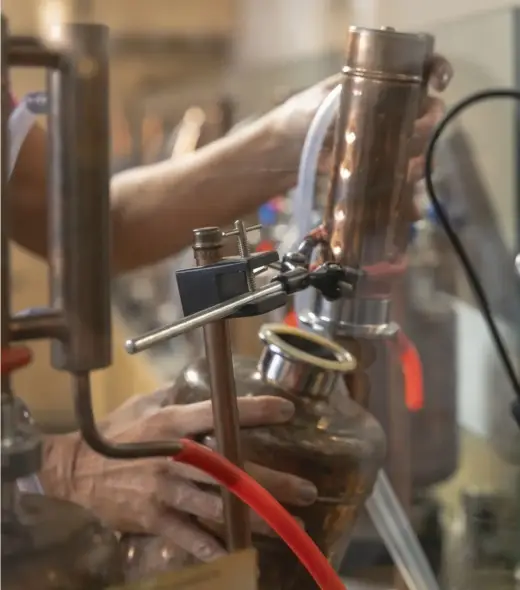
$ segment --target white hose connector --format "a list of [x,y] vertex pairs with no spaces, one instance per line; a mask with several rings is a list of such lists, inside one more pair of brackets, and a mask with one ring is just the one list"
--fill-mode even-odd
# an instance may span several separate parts
[[[293,197],[293,222],[296,227],[296,242],[293,248],[313,229],[313,214],[315,195],[316,180],[320,155],[329,129],[333,122],[339,107],[342,85],[338,85],[330,93],[322,103],[316,113],[308,131],[303,147],[300,160],[297,185]],[[305,309],[309,307],[310,297],[310,292],[307,290],[295,295],[295,310],[298,316]]]

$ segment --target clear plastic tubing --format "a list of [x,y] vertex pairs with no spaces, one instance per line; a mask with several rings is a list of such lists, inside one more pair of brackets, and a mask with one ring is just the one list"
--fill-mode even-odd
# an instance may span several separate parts
[[407,586],[411,590],[440,590],[439,585],[414,532],[410,524],[409,520],[384,471],[380,470],[372,496],[366,501],[366,507],[371,519]]
[[[312,229],[313,210],[315,197],[316,180],[320,155],[329,129],[333,123],[339,106],[342,86],[339,85],[332,90],[319,107],[309,128],[303,147],[300,159],[297,184],[293,197],[293,213],[297,236],[296,242],[293,247],[299,243]],[[307,290],[294,296],[295,308],[298,315],[309,306],[310,292]]]
[[299,239],[303,238],[312,228],[310,226],[314,201],[315,188],[319,159],[327,133],[335,118],[339,105],[342,87],[339,85],[333,89],[320,106],[309,128],[303,147],[301,155],[296,189],[294,193],[294,203],[293,208],[295,221],[298,228]]
[[[374,526],[385,544],[395,564],[410,590],[439,590],[439,586],[404,510],[385,473],[380,471],[373,493],[367,502],[366,506]],[[314,205],[316,181],[319,159],[329,128],[333,124],[340,100],[342,86],[338,85],[325,99],[318,110],[309,128],[301,154],[297,185],[294,194],[294,219],[297,230],[297,240],[300,241],[312,228],[312,214]],[[296,298],[296,312],[300,313],[304,304],[302,296]]]

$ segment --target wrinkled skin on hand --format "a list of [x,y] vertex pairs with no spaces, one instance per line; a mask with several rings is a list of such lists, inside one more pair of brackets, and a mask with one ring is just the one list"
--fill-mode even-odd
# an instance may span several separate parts
[[[342,82],[342,74],[337,74],[306,90],[290,98],[273,111],[276,132],[282,137],[281,143],[286,151],[284,157],[299,162],[301,150],[309,127],[320,105],[331,91]],[[424,155],[430,135],[444,114],[445,108],[444,102],[438,96],[428,96],[423,105],[420,113],[420,117],[416,120],[411,149],[412,156],[409,168],[409,181],[415,183],[423,178],[425,162]],[[453,76],[453,71],[449,62],[443,57],[439,55],[433,55],[430,67],[430,88],[437,93],[444,91]],[[330,169],[334,130],[332,128],[325,142],[320,168],[322,172],[326,172]]]
[[[223,522],[222,499],[218,493],[202,490],[196,483],[216,483],[197,469],[162,458],[121,461],[108,459],[93,452],[82,440],[77,432],[51,439],[41,480],[47,493],[70,500],[90,509],[111,528],[122,533],[137,533],[156,536],[162,549],[170,553],[170,563],[175,562],[177,550],[184,556],[189,555],[201,561],[210,561],[224,554],[224,548],[214,537],[196,525],[193,516],[216,522]],[[156,441],[195,436],[210,432],[213,427],[211,404],[206,402],[180,406],[171,405],[171,392],[166,389],[150,395],[133,397],[99,424],[99,428],[109,440],[116,442]],[[249,464],[245,469],[280,501],[294,505],[307,505],[314,503],[317,493],[314,485],[292,475],[279,473],[260,466]],[[289,402],[275,396],[238,399],[241,426],[252,426],[281,423],[290,420],[295,407]],[[270,534],[267,525],[256,516],[251,514],[252,530]]]

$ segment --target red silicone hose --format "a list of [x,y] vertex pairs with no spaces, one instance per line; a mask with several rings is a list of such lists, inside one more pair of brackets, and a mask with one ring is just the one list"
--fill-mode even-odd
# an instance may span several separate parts
[[187,439],[182,439],[182,450],[171,459],[194,466],[211,476],[235,495],[262,517],[292,550],[322,590],[345,590],[345,586],[322,553],[311,539],[300,526],[280,504],[263,488],[252,478],[220,455],[201,445]]
[[13,347],[9,346],[1,349],[1,374],[9,374],[12,372],[29,364],[32,358],[31,350],[24,346],[15,346]]

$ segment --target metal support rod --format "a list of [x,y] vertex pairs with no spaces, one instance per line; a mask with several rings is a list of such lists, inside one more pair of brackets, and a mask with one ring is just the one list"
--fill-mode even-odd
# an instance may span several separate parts
[[[235,230],[237,233],[237,241],[239,256],[247,260],[250,256],[250,249],[247,236],[247,230],[245,225],[242,220],[236,220],[235,223]],[[256,283],[254,275],[251,271],[247,271],[246,276],[247,283],[249,291],[253,292],[256,288]]]
[[96,453],[112,459],[123,460],[141,459],[161,457],[172,458],[183,449],[181,440],[156,441],[124,442],[125,443],[114,442],[104,437],[103,433],[98,429],[94,414],[89,372],[72,373],[72,387],[75,408],[79,429],[84,440]]
[[149,332],[139,337],[132,339],[128,339],[125,343],[126,351],[130,354],[135,354],[143,351],[163,342],[174,338],[196,329],[203,327],[207,323],[217,321],[226,318],[246,305],[262,301],[271,296],[285,292],[283,286],[280,282],[274,282],[254,292],[238,296],[227,301],[223,304],[216,305],[206,310],[191,315],[167,326]]
[[[218,451],[226,458],[239,467],[243,467],[240,439],[239,418],[231,349],[231,342],[228,325],[225,319],[209,323],[203,327],[205,347],[209,373],[215,433]],[[246,548],[251,545],[251,534],[248,507],[226,489],[222,489],[227,548],[230,552]],[[221,259],[222,233],[218,228],[203,228],[194,231],[194,253],[197,267],[215,263]]]
[[22,38],[16,37],[10,39],[7,48],[8,63],[10,67],[24,67],[37,68],[62,69],[64,64],[63,56],[59,52],[48,49],[37,40],[32,38]]
[[61,340],[65,339],[67,335],[66,326],[63,313],[61,311],[48,308],[35,308],[15,314],[11,319],[9,325],[11,341],[22,341],[44,339],[49,338]]
[[109,144],[108,63],[109,59],[108,28],[102,25],[90,24],[68,24],[63,27],[63,51],[71,65],[66,72],[51,72],[49,80],[49,121],[51,144],[49,151],[52,165],[49,177],[51,201],[50,245],[51,295],[52,308],[63,310],[68,334],[66,340],[53,342],[52,361],[56,368],[73,372],[91,371],[109,366],[111,362],[111,344],[110,259]]

